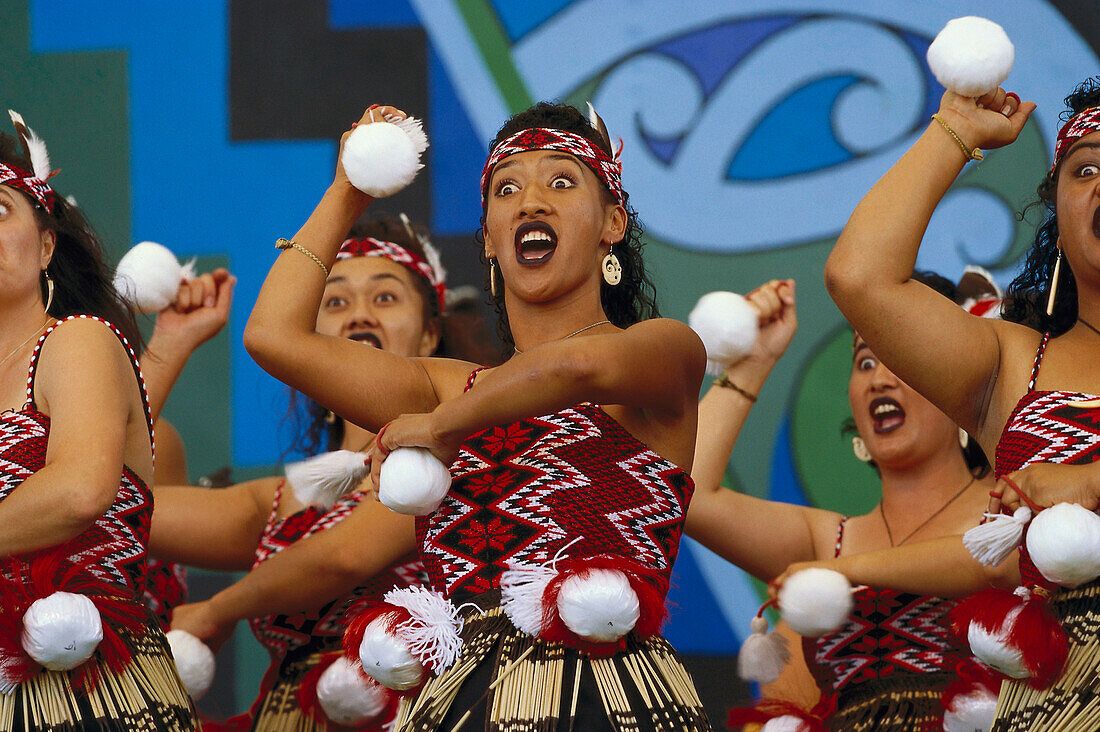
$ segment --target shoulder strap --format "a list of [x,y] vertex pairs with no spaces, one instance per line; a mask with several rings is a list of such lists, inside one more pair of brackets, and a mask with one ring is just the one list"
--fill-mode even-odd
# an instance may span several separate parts
[[840,557],[845,527],[846,523],[850,516],[845,515],[841,517],[837,529],[834,553],[834,558]]
[[489,367],[478,367],[472,371],[469,377],[464,389],[464,393],[469,391],[472,387],[478,374],[483,371]]
[[34,381],[42,348],[47,337],[61,325],[75,319],[91,319],[96,320],[109,327],[118,338],[126,350],[137,378],[155,463],[155,438],[151,412],[144,380],[136,354],[126,338],[114,324],[104,319],[93,315],[81,314],[66,317],[58,321],[46,329],[38,341],[33,352],[28,372],[27,395],[27,404],[32,407],[36,407],[33,396]]
[[1043,335],[1037,350],[1033,367],[1028,385],[1028,392],[1034,391],[1039,373],[1041,362],[1050,337],[1050,333],[1046,331]]

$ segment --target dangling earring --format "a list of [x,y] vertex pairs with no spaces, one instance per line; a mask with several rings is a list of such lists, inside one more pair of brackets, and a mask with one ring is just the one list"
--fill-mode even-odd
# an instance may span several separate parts
[[490,271],[489,275],[491,296],[495,299],[498,295],[496,273],[496,260],[494,258],[489,260],[490,266]]
[[867,463],[871,462],[872,457],[861,437],[857,436],[852,438],[852,445],[855,456],[862,462]]
[[619,284],[622,278],[622,269],[619,261],[612,250],[602,259],[602,273],[604,281],[610,286],[615,286]]
[[1060,273],[1060,269],[1063,256],[1063,251],[1059,246],[1056,260],[1052,274],[1050,288],[1045,312],[1047,316],[1052,316],[1054,307]]
[[53,300],[55,287],[54,282],[49,275],[47,270],[42,270],[45,279],[47,290],[47,298],[45,308],[46,313],[48,314]]
[[961,426],[958,430],[958,437],[961,448],[965,450],[969,443],[969,435]]

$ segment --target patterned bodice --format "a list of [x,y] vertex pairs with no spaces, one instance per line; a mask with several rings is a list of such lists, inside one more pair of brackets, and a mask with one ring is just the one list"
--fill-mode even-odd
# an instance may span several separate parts
[[[269,652],[274,661],[280,661],[289,654],[300,650],[311,653],[339,650],[344,630],[344,618],[350,605],[362,602],[380,602],[384,594],[391,588],[424,584],[423,566],[413,553],[378,573],[347,595],[332,601],[316,611],[291,615],[271,615],[250,619],[249,623],[255,637]],[[281,482],[277,488],[271,514],[256,550],[253,568],[296,542],[329,528],[344,520],[367,494],[354,493],[343,496],[329,510],[316,506],[309,506],[282,519],[277,519],[277,511],[285,482]]]
[[[85,566],[86,570],[97,579],[130,589],[136,598],[145,590],[146,556],[153,505],[152,494],[146,485],[130,468],[123,466],[117,495],[108,510],[87,529],[65,544],[70,560]],[[139,383],[148,421],[149,415],[144,386],[136,356],[121,332],[113,325],[93,316],[79,315],[63,319],[46,330],[37,342],[28,371],[27,402],[21,410],[0,413],[0,502],[45,465],[50,426],[50,418],[37,409],[33,397],[34,378],[43,345],[50,334],[64,323],[76,318],[93,318],[108,325],[120,339],[130,355]],[[151,441],[152,428],[149,421]]]
[[649,449],[598,406],[583,404],[551,414],[482,430],[467,439],[451,469],[453,481],[445,500],[433,514],[416,519],[418,541],[431,586],[449,597],[475,595],[498,589],[500,575],[511,565],[548,565],[561,550],[564,556],[581,557],[609,554],[624,556],[654,571],[654,583],[663,596],[667,592],[670,571],[676,557],[685,513],[694,487],[688,473]]

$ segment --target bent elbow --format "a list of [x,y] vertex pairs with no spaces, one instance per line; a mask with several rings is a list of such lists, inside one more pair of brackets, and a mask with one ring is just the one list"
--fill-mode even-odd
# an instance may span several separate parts
[[70,499],[64,503],[70,522],[81,532],[107,513],[117,496],[118,484],[113,485],[86,485],[77,488]]

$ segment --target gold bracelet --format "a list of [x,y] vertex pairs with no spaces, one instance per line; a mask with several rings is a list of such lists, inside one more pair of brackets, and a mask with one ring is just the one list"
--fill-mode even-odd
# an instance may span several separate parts
[[294,241],[283,238],[279,238],[275,245],[277,249],[284,250],[292,248],[304,254],[314,261],[322,270],[327,278],[329,275],[329,269],[314,253]]
[[757,402],[757,396],[739,386],[731,381],[726,374],[723,374],[714,380],[714,385],[732,389],[746,398],[751,402]]
[[969,149],[964,142],[957,134],[942,118],[938,113],[932,114],[932,119],[939,123],[951,136],[957,143],[968,160],[981,161],[984,156],[982,151],[978,148]]

